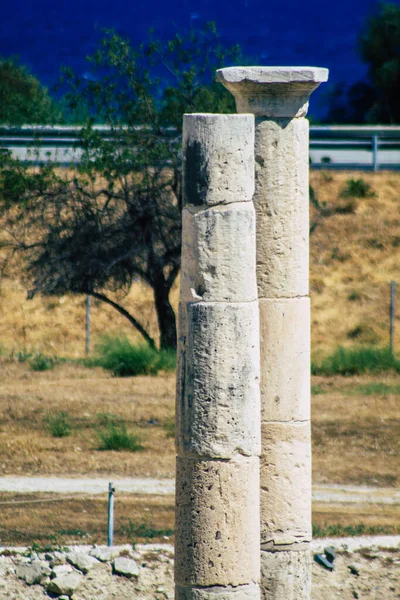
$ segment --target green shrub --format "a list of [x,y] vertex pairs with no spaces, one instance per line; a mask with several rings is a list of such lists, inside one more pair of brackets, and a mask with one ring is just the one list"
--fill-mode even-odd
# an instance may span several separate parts
[[368,535],[384,535],[397,534],[400,530],[400,528],[393,526],[372,526],[361,523],[354,525],[344,526],[340,524],[332,524],[322,527],[315,524],[312,525],[312,535],[317,538],[334,537],[356,537]]
[[155,365],[158,371],[163,371],[170,372],[176,370],[176,351],[172,350],[162,350],[156,353]]
[[174,534],[174,530],[169,528],[161,529],[163,528],[158,529],[153,525],[145,523],[136,523],[129,519],[128,523],[121,526],[121,533],[128,537],[130,536],[142,538],[150,539],[167,536],[170,536]]
[[62,411],[56,413],[53,415],[48,415],[46,419],[47,425],[50,432],[53,437],[61,438],[71,435],[71,427],[68,414]]
[[367,347],[349,348],[340,347],[331,355],[324,359],[318,364],[313,362],[311,368],[312,375],[332,375],[334,374],[347,375],[361,374],[367,372],[378,372],[390,370],[394,370],[400,373],[400,361],[394,357],[389,348]]
[[174,438],[176,429],[175,420],[171,421],[167,421],[164,426],[166,433],[166,437],[169,438]]
[[175,369],[175,352],[171,351],[157,351],[149,346],[141,345],[134,345],[125,337],[118,337],[104,336],[96,346],[94,358],[88,359],[86,362],[87,366],[100,366],[112,372],[114,376],[156,375],[161,370],[170,371]]
[[143,450],[143,446],[139,444],[137,436],[127,431],[125,423],[119,422],[113,422],[109,422],[104,430],[98,433],[99,441],[98,450],[107,450],[122,451],[124,450],[132,452]]
[[376,193],[375,192],[370,185],[361,178],[356,180],[354,179],[349,179],[346,184],[342,189],[339,194],[340,197],[345,198],[353,197],[354,198],[360,198],[375,197]]
[[55,359],[51,357],[46,356],[40,353],[29,360],[30,368],[34,371],[44,371],[53,369],[55,365]]

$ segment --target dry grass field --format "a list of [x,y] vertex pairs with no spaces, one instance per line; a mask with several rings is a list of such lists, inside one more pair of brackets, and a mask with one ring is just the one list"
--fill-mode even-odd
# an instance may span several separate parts
[[[84,356],[85,316],[85,298],[76,296],[26,299],[26,288],[15,271],[0,279],[0,415],[0,475],[48,475],[170,478],[174,476],[174,451],[173,436],[175,382],[173,375],[162,373],[156,377],[115,378],[99,368],[89,369],[75,363],[63,363],[46,372],[33,372],[28,363],[15,360],[17,352],[34,351],[62,357],[78,358]],[[310,276],[312,303],[312,334],[313,354],[320,356],[328,354],[339,344],[388,345],[389,284],[391,280],[400,280],[400,173],[311,172],[311,181],[320,202],[332,214],[323,218],[311,237]],[[400,485],[400,375],[388,374],[353,377],[313,377],[312,421],[313,435],[313,482],[395,487]],[[0,544],[77,540],[105,541],[106,495],[58,502],[16,505],[14,501],[40,498],[44,495],[17,496],[13,494],[1,494]],[[123,496],[116,500],[116,542],[162,538],[174,527],[173,497]],[[355,526],[360,522],[371,528],[382,526],[398,533],[400,525],[398,507],[363,507],[314,504],[312,521],[321,528],[328,525]],[[128,335],[132,340],[139,339],[127,322],[113,310],[97,302],[92,302],[92,340],[103,333]],[[122,423],[144,448],[138,452],[100,450],[100,436],[110,422]],[[157,330],[151,291],[138,282],[123,302],[156,336]],[[340,198],[340,191],[350,178],[361,178],[371,186],[376,195],[358,199]],[[55,417],[64,419],[70,435],[55,438],[51,428]],[[177,305],[178,289],[177,285],[172,294],[173,304]],[[395,340],[400,353],[400,329]]]
[[[313,353],[329,353],[339,344],[350,345],[355,343],[388,345],[389,284],[391,280],[399,280],[400,248],[400,172],[335,172],[311,171],[310,178],[320,203],[325,203],[325,208],[342,210],[322,219],[311,237],[310,266],[310,282],[313,314],[312,325]],[[83,356],[85,343],[85,298],[81,296],[64,296],[60,298],[36,298],[26,301],[26,286],[19,281],[18,271],[14,271],[0,280],[0,345],[6,353],[25,349],[67,356]],[[124,333],[133,339],[138,339],[130,324],[114,310],[96,301],[92,301],[92,339],[104,332],[112,334]],[[122,299],[126,307],[145,324],[149,326],[152,336],[157,337],[156,317],[151,291],[139,283],[133,286],[127,297]],[[340,198],[340,192],[348,180],[362,178],[377,195],[358,199]],[[173,305],[177,307],[178,289],[177,284],[172,294]],[[396,337],[400,349],[400,328]]]
[[[118,477],[173,477],[175,455],[172,434],[174,415],[175,377],[171,374],[161,374],[156,377],[114,378],[100,369],[90,369],[74,364],[62,364],[49,371],[33,372],[26,363],[11,362],[3,359],[1,364],[2,380],[0,391],[1,422],[0,427],[0,475],[108,476],[117,483]],[[400,397],[400,376],[388,374],[383,376],[335,377],[313,377],[312,423],[313,439],[313,482],[330,483],[399,487],[400,423],[398,408]],[[3,504],[0,522],[0,543],[44,542],[85,538],[104,542],[106,533],[106,495],[50,503],[22,505],[7,504],[15,500],[44,498],[44,494],[24,496],[2,494],[0,500]],[[118,541],[142,540],[141,535],[149,529],[154,539],[162,539],[166,531],[174,528],[173,497],[116,496],[116,537]],[[400,520],[397,506],[353,506],[314,504],[313,522],[321,528],[330,525],[355,526],[361,522],[367,527],[385,527],[387,531],[400,531]],[[138,437],[143,449],[136,452],[99,450],[99,435],[110,419],[125,423],[128,431]],[[48,418],[63,412],[71,433],[63,437],[53,437]]]

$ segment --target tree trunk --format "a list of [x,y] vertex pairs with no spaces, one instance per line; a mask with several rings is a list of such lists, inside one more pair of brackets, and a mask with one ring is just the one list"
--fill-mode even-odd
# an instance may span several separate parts
[[109,298],[104,294],[93,291],[89,293],[95,298],[102,301],[116,309],[121,315],[128,319],[129,322],[136,328],[146,341],[150,347],[155,349],[155,343],[154,341],[145,329],[139,322],[136,318],[120,305]]
[[169,298],[170,288],[162,275],[156,282],[153,287],[155,304],[160,334],[160,349],[171,349],[176,350],[177,344],[176,319]]

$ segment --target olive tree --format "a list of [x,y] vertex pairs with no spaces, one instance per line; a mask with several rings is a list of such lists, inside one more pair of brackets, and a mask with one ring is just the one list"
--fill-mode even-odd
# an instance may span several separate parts
[[[84,151],[78,168],[61,171],[52,162],[35,168],[12,159],[9,154],[3,153],[0,166],[0,214],[3,231],[2,244],[8,259],[18,254],[23,256],[25,279],[31,298],[36,293],[59,296],[68,292],[89,294],[110,305],[130,321],[151,346],[156,344],[139,316],[128,312],[120,298],[138,278],[152,288],[158,321],[161,348],[176,348],[176,322],[170,299],[170,292],[180,269],[181,226],[181,125],[183,112],[230,112],[234,110],[230,94],[212,80],[215,69],[238,57],[238,48],[223,50],[213,23],[202,30],[189,32],[186,36],[177,35],[164,44],[151,33],[147,42],[134,49],[129,41],[110,31],[106,33],[97,51],[90,59],[93,78],[89,81],[78,77],[68,69],[64,69],[63,84],[67,90],[65,98],[71,111],[85,112],[87,120],[81,131],[79,144]],[[94,126],[95,121],[107,125],[109,129],[106,138]]]

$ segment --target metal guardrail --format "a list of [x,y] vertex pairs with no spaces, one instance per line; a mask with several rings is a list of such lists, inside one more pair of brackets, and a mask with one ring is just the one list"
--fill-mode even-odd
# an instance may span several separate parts
[[[400,169],[400,126],[310,126],[310,168],[325,169],[367,169],[375,171],[382,169]],[[37,163],[53,160],[65,166],[79,162],[82,152],[79,146],[80,127],[72,126],[25,126],[17,128],[2,126],[0,130],[0,146],[10,149],[14,156]],[[95,126],[94,128],[104,139],[108,138],[110,130],[107,126]]]

